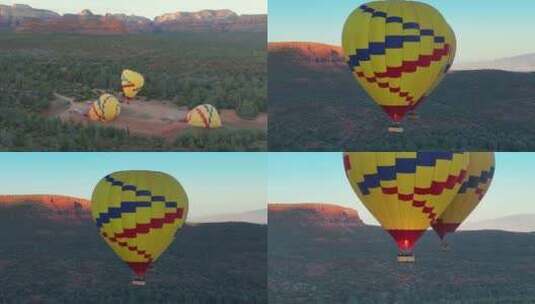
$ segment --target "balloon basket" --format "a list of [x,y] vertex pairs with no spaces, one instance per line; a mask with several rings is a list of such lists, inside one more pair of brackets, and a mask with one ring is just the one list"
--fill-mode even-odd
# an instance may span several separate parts
[[145,286],[146,284],[145,280],[143,279],[145,278],[136,278],[132,281],[132,285],[139,286]]
[[412,254],[399,254],[397,257],[398,264],[399,263],[415,263],[415,256]]
[[402,133],[404,132],[403,128],[398,125],[393,125],[395,126],[392,126],[388,128],[388,132],[393,133],[398,133],[396,134]]

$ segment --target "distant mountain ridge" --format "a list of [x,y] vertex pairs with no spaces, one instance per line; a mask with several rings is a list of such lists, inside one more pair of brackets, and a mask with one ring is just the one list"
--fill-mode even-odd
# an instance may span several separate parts
[[52,11],[33,8],[27,5],[16,4],[12,6],[0,5],[0,28],[6,28],[21,32],[53,33],[58,32],[64,33],[95,34],[101,35],[149,32],[161,31],[166,32],[204,32],[208,31],[221,32],[263,32],[267,31],[267,15],[239,15],[230,10],[204,10],[196,12],[179,12],[164,14],[152,20],[141,16],[118,14],[97,15],[86,9],[78,14],[69,14],[61,15]]
[[267,215],[267,209],[261,209],[259,210],[255,210],[239,213],[233,213],[216,215],[204,217],[195,218],[191,219],[191,222],[200,223],[210,223],[233,222],[238,222],[260,224],[267,224],[268,220]]
[[535,232],[535,214],[526,214],[524,215],[514,215],[496,218],[496,219],[485,220],[473,222],[468,222],[460,227],[460,230],[497,230],[513,232]]
[[452,68],[454,70],[501,70],[515,72],[535,72],[535,53],[531,53],[512,57],[502,58],[494,60],[477,62],[466,63],[462,63],[454,64]]

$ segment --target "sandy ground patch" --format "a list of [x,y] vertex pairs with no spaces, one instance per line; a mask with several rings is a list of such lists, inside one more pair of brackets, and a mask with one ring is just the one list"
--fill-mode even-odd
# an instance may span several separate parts
[[[133,134],[162,137],[168,140],[174,140],[178,134],[190,126],[184,122],[189,109],[185,107],[178,107],[170,101],[150,100],[139,99],[134,101],[129,104],[125,103],[121,104],[121,114],[115,121],[107,123],[104,125],[126,130]],[[72,122],[86,124],[101,124],[103,123],[90,121],[83,115],[90,106],[91,101],[81,102],[74,102],[71,98],[57,94],[55,94],[56,100],[52,101],[50,107],[44,114],[50,117],[57,117],[66,122]],[[221,110],[220,113],[224,127],[228,127],[248,129],[267,129],[267,113],[262,113],[253,120],[248,120],[240,118],[234,110]]]

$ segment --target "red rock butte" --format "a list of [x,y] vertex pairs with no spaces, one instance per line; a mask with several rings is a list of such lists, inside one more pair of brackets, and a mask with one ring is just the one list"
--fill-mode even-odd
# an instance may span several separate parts
[[283,52],[292,52],[304,61],[311,63],[322,64],[327,64],[346,65],[343,51],[341,47],[327,44],[308,42],[273,42],[268,44],[268,52],[272,53]]
[[275,203],[268,206],[268,212],[269,222],[274,221],[282,223],[294,223],[303,226],[310,225],[328,227],[337,227],[341,226],[348,227],[355,227],[364,226],[363,222],[360,218],[357,211],[354,209],[338,206],[333,204],[315,203],[289,204],[277,204]]
[[78,208],[89,210],[91,204],[90,200],[79,198],[67,196],[59,195],[42,195],[37,194],[33,195],[0,195],[0,205],[15,205],[25,203],[39,203],[52,208],[53,209],[69,209],[78,206]]

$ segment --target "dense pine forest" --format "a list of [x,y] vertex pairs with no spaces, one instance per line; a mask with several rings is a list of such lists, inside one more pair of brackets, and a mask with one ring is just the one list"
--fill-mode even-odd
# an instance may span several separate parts
[[126,131],[97,126],[87,126],[68,124],[42,114],[49,108],[55,93],[70,97],[77,101],[91,100],[98,97],[98,90],[119,92],[121,70],[128,68],[142,72],[147,82],[139,97],[149,100],[164,100],[190,108],[200,104],[209,103],[221,109],[234,109],[241,118],[250,119],[266,111],[267,85],[265,33],[166,33],[111,36],[93,36],[58,34],[23,34],[0,32],[0,142],[0,150],[96,150],[103,151],[128,150],[265,150],[267,131],[229,128],[208,132],[204,130],[188,130],[171,142],[160,139],[135,136]]

